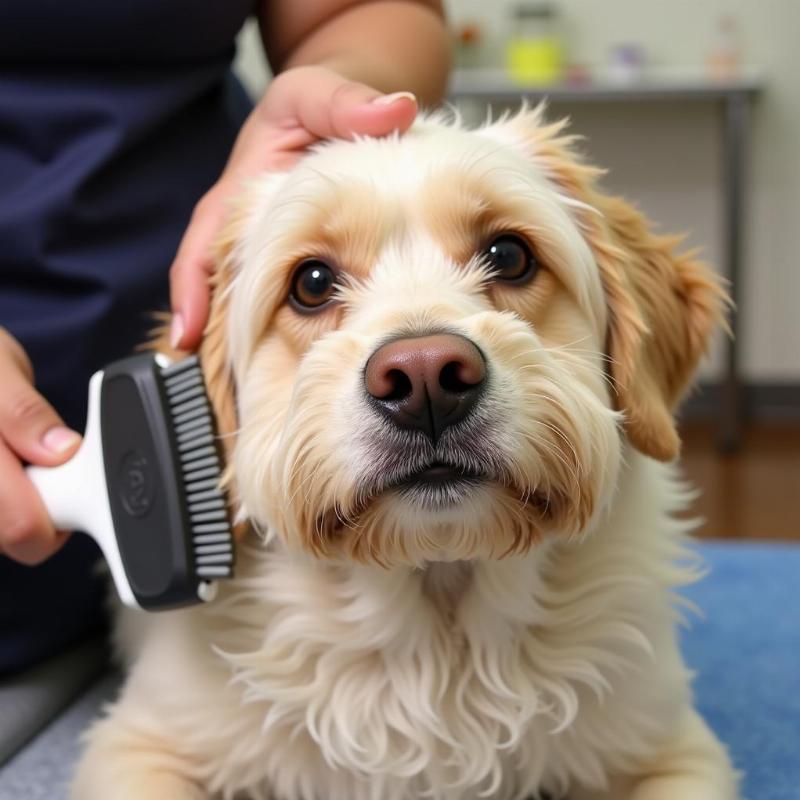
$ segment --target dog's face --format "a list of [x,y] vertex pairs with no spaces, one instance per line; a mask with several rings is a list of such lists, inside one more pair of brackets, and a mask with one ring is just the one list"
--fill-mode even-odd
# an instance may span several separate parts
[[543,535],[577,535],[587,530],[613,497],[625,439],[654,458],[673,458],[678,446],[670,414],[694,367],[719,308],[720,291],[701,266],[672,254],[673,242],[652,236],[634,210],[595,191],[592,171],[576,162],[558,126],[544,126],[539,111],[470,132],[435,120],[419,122],[404,138],[325,144],[288,174],[268,176],[250,188],[231,227],[218,273],[214,305],[204,348],[218,415],[227,418],[224,366],[232,367],[238,422],[232,469],[237,493],[250,520],[285,537],[287,544],[321,557],[415,564],[438,560],[497,558],[532,547]]

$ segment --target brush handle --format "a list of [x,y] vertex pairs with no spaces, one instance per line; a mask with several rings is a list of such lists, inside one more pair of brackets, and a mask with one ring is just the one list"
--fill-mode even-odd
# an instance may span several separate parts
[[56,528],[62,530],[79,530],[88,533],[98,543],[109,566],[120,598],[125,605],[139,608],[129,583],[116,539],[109,501],[103,454],[100,414],[101,391],[104,374],[100,371],[94,374],[90,381],[86,431],[80,448],[68,462],[56,467],[28,466],[27,474],[39,493]]

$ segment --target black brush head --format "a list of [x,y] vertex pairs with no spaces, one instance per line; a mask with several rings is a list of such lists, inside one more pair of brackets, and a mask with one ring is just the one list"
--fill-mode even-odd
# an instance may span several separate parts
[[103,451],[110,507],[119,551],[132,590],[139,605],[152,611],[200,602],[209,581],[232,576],[234,554],[232,532],[226,499],[219,486],[222,469],[214,422],[198,358],[191,357],[162,368],[153,354],[142,354],[116,362],[104,371],[100,408]]

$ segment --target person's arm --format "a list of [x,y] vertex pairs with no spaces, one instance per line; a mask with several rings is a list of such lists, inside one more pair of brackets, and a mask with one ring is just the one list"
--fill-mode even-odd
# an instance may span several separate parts
[[361,134],[380,136],[395,130],[406,131],[417,114],[417,96],[429,106],[438,103],[444,91],[450,62],[449,45],[440,0],[318,0],[314,3],[291,0],[265,2],[260,20],[266,53],[277,74],[243,126],[222,177],[198,203],[170,272],[173,318],[172,341],[175,348],[192,349],[198,345],[208,314],[209,292],[207,278],[212,267],[209,253],[226,217],[226,200],[238,191],[243,178],[271,169],[285,169],[293,163],[309,144],[323,138]]
[[266,3],[260,19],[265,51],[276,73],[296,67],[313,65],[327,67],[349,80],[363,83],[384,93],[411,91],[425,106],[440,103],[445,88],[450,62],[450,53],[440,0],[378,0],[355,2],[336,0],[319,0],[313,3],[299,3],[295,0],[278,0]]

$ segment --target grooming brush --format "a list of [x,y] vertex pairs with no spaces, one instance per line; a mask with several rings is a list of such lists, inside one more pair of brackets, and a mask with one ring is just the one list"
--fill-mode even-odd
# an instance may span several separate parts
[[192,357],[173,363],[161,354],[143,354],[116,361],[90,379],[87,427],[81,447],[69,462],[54,468],[29,467],[27,471],[58,529],[86,531],[97,541],[108,563],[121,600],[129,606],[155,610],[212,600],[216,592],[215,580],[233,576],[233,537],[225,498],[218,486],[222,466],[216,443],[213,419],[198,358]]

